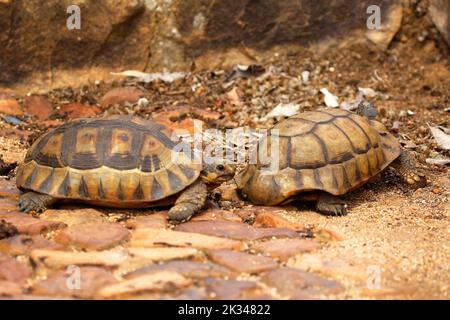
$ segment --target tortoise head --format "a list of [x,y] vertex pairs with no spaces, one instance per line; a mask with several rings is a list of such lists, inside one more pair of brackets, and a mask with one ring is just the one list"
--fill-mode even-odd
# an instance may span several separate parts
[[234,177],[235,169],[234,165],[224,164],[216,164],[203,164],[203,169],[201,172],[201,178],[206,184],[213,185],[222,183],[231,179]]

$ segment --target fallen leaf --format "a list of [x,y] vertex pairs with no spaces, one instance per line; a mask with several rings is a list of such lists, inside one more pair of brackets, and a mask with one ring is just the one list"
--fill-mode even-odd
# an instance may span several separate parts
[[426,159],[426,163],[431,164],[444,166],[448,164],[450,164],[450,158],[441,158],[437,157],[439,158],[428,158]]
[[147,83],[152,82],[156,80],[160,80],[164,82],[173,82],[177,80],[185,78],[187,74],[183,72],[176,72],[168,73],[170,72],[158,73],[145,73],[140,71],[134,70],[128,70],[123,72],[117,73],[110,73],[113,75],[117,75],[136,78],[141,82]]
[[445,150],[450,150],[450,135],[444,132],[448,130],[447,129],[439,126],[429,126],[431,132],[439,147]]
[[272,118],[285,117],[289,117],[299,113],[299,107],[301,107],[297,104],[290,103],[286,104],[280,103],[270,112],[265,116],[263,117],[264,121]]
[[339,103],[337,97],[335,96],[325,88],[323,88],[319,90],[323,95],[324,93],[324,99],[326,106],[333,108],[335,108],[339,107]]

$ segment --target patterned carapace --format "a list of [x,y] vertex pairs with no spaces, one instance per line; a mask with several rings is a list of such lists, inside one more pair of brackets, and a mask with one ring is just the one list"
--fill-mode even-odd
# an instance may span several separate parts
[[56,198],[87,199],[103,201],[143,201],[147,202],[156,201],[179,192],[195,181],[199,176],[201,165],[195,164],[185,152],[188,148],[178,148],[177,163],[174,163],[172,156],[174,149],[180,142],[172,132],[164,126],[148,120],[130,117],[113,117],[100,119],[84,119],[65,124],[46,134],[33,144],[26,156],[24,163],[18,170],[17,183],[18,187],[50,195]]
[[[334,195],[341,195],[361,185],[380,172],[399,156],[401,151],[399,143],[382,124],[376,121],[370,121],[363,117],[347,111],[338,109],[333,109],[302,113],[282,121],[273,127],[266,138],[258,145],[266,149],[269,156],[258,160],[257,165],[250,165],[245,173],[248,178],[247,183],[243,189],[253,203],[271,205],[280,203],[292,196],[301,192],[317,190],[322,190]],[[272,141],[277,133],[278,169],[273,172],[266,172],[262,173],[262,169],[268,169],[273,161],[275,155],[270,154]]]

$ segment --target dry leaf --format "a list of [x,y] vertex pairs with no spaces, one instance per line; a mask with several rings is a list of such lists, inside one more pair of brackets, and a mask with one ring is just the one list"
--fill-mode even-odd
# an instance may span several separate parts
[[439,147],[445,150],[450,150],[450,135],[445,133],[446,130],[447,132],[447,129],[442,127],[436,126],[429,126],[431,132]]

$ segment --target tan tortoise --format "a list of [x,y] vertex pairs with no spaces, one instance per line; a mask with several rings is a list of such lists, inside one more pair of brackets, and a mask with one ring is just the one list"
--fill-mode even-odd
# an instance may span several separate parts
[[[338,109],[327,109],[302,113],[284,120],[275,125],[260,142],[261,149],[266,145],[269,160],[260,160],[255,164],[250,165],[235,178],[241,194],[255,204],[262,205],[275,205],[282,204],[295,200],[317,200],[316,210],[326,215],[346,215],[346,204],[338,197],[361,186],[386,168],[391,163],[400,175],[412,188],[420,187],[426,185],[426,179],[416,168],[414,157],[410,153],[401,150],[399,142],[381,123],[370,119],[374,109],[360,108],[361,115]],[[272,140],[275,135],[274,129],[278,130],[278,167],[274,170],[269,168],[275,159],[270,152]]]
[[[234,174],[233,167],[221,164],[215,165],[196,164],[185,152],[186,148],[174,148],[181,142],[177,139],[173,140],[173,133],[166,127],[153,121],[127,116],[118,116],[109,118],[81,119],[63,125],[40,137],[30,148],[23,163],[19,166],[16,180],[18,188],[24,191],[19,200],[19,209],[26,212],[32,211],[41,212],[58,200],[74,200],[102,206],[131,208],[161,206],[175,204],[169,211],[169,220],[176,224],[187,220],[204,206],[207,196],[207,184],[214,185],[231,178]],[[174,158],[172,152],[177,152]]]

